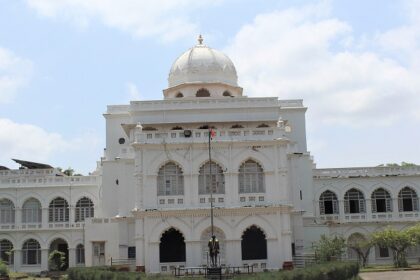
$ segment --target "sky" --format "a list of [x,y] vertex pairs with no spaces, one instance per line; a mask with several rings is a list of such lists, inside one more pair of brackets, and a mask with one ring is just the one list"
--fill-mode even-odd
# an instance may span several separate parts
[[87,174],[95,169],[105,146],[105,122],[103,116],[107,105],[126,104],[131,100],[159,100],[163,98],[162,90],[166,88],[169,69],[175,59],[195,44],[198,34],[203,34],[206,45],[224,52],[234,61],[244,94],[250,97],[276,96],[281,99],[302,99],[308,110],[306,115],[308,147],[318,168],[373,166],[385,163],[411,162],[420,164],[420,1],[369,0],[335,1],[183,0],[0,0],[0,165],[17,168],[11,158],[42,162],[65,168],[71,167],[80,173]]

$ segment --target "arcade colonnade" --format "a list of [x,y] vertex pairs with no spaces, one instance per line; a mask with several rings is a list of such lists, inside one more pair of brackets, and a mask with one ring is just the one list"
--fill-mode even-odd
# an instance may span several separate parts
[[[276,206],[278,207],[255,208],[251,210],[255,213],[249,216],[250,209],[215,209],[215,234],[220,243],[220,264],[234,266],[253,265],[255,269],[278,268],[283,262],[292,260],[292,242],[291,217],[287,206]],[[207,244],[211,235],[208,209],[198,209],[194,210],[181,210],[174,213],[159,211],[135,213],[137,217],[135,222],[136,234],[136,265],[145,267],[146,272],[169,272],[174,266],[198,267],[207,264],[207,255],[208,251]]]

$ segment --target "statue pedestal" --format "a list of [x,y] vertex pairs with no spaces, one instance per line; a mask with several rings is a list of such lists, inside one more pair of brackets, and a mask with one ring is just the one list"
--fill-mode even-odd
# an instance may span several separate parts
[[207,279],[221,279],[222,273],[222,268],[220,267],[208,267],[207,270]]

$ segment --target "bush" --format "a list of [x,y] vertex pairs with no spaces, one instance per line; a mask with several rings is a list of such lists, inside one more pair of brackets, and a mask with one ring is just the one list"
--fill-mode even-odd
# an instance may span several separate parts
[[68,280],[139,280],[141,276],[137,273],[133,272],[122,272],[112,271],[111,267],[85,267],[83,268],[70,268],[68,271]]
[[255,274],[251,276],[247,276],[243,275],[235,278],[246,279],[259,279],[263,280],[267,279],[286,280],[345,280],[358,279],[354,277],[356,277],[359,271],[359,267],[357,263],[335,262],[331,263],[326,263],[309,267],[302,269],[296,269],[292,271],[283,271],[277,272],[261,273]]
[[66,258],[65,257],[65,253],[61,252],[57,250],[53,250],[49,255],[49,261],[50,267],[52,271],[58,271],[62,269],[65,265]]
[[0,277],[8,276],[9,272],[8,266],[4,263],[5,262],[0,261]]

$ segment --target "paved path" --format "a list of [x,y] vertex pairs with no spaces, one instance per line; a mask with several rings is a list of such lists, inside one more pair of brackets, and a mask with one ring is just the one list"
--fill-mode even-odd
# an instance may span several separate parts
[[416,270],[414,271],[398,271],[380,272],[360,273],[360,277],[364,280],[419,280],[420,278],[420,271]]

